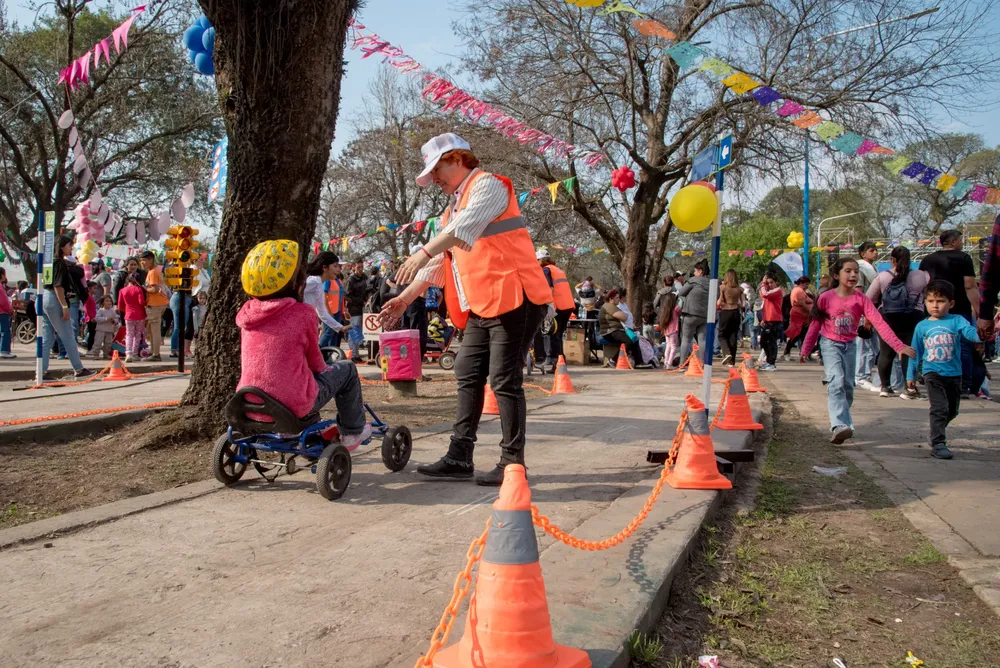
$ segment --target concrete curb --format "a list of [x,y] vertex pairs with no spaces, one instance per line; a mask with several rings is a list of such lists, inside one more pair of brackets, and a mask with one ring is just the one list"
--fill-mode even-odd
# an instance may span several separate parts
[[[6,369],[0,370],[0,382],[25,381],[33,381],[35,377],[35,369],[33,365],[31,368],[15,369]],[[176,360],[171,363],[137,363],[128,366],[129,370],[133,373],[146,373],[167,371],[177,369]],[[65,380],[72,380],[72,368],[59,369],[50,366],[50,371],[60,378],[59,374],[66,374]],[[88,367],[93,371],[99,371],[109,360],[95,360],[87,358],[84,363],[89,362],[95,366]],[[191,368],[190,360],[186,358],[186,370],[190,372]]]
[[171,409],[171,406],[151,409],[141,409],[43,422],[22,426],[0,427],[0,437],[6,443],[19,441],[37,443],[54,443],[68,440],[95,436],[113,428],[136,422],[150,415]]
[[[0,531],[0,551],[24,544],[57,537],[95,526],[115,521],[131,515],[211,494],[227,488],[213,479],[209,479],[158,492],[134,497],[29,523]],[[451,431],[453,423],[438,423],[410,429],[414,440],[426,438]],[[529,413],[562,403],[562,399],[546,398],[527,402]],[[122,419],[121,424],[138,420],[155,411],[146,410],[126,412],[102,417],[128,417],[132,419]],[[63,421],[44,426],[65,429],[69,421]],[[499,416],[484,416],[482,422],[497,420]],[[253,484],[255,479],[242,480],[240,485]],[[89,418],[80,418],[83,425]],[[0,429],[0,435],[5,435],[5,431]]]

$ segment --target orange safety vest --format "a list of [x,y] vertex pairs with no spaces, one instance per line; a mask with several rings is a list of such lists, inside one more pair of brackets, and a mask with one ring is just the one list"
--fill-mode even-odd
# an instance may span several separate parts
[[552,263],[543,267],[543,271],[548,268],[552,278],[552,286],[551,290],[556,310],[575,310],[576,306],[568,280],[564,272]]
[[[469,312],[485,318],[493,318],[521,307],[525,297],[534,304],[541,305],[552,302],[552,294],[544,274],[535,257],[534,244],[526,228],[511,180],[506,177],[481,171],[475,175],[464,190],[457,206],[458,213],[466,207],[475,182],[480,178],[497,178],[506,186],[509,198],[507,208],[488,225],[469,251],[453,248],[445,254],[446,283],[444,292],[449,314],[456,327],[465,329]],[[450,207],[442,216],[442,229],[446,228],[450,215]],[[470,310],[463,311],[458,291],[464,295]]]
[[330,289],[326,294],[326,299],[329,312],[333,315],[340,315],[343,291],[342,283],[337,279],[330,280]]

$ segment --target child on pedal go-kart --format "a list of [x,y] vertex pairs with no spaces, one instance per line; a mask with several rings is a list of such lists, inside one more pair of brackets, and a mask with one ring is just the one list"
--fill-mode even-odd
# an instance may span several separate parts
[[371,425],[366,421],[360,380],[355,364],[347,359],[327,366],[319,346],[317,310],[301,301],[307,275],[298,243],[290,240],[273,240],[260,243],[249,252],[243,263],[241,277],[244,290],[251,298],[239,311],[235,321],[241,330],[241,375],[239,387],[255,387],[273,397],[300,418],[316,413],[332,399],[336,401],[340,442],[351,451],[371,437]]

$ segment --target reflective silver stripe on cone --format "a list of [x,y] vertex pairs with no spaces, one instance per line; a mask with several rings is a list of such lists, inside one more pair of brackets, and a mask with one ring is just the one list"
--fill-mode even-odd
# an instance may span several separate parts
[[709,435],[709,427],[707,415],[704,410],[693,411],[695,412],[688,411],[688,426],[692,434],[697,435]]
[[530,510],[493,510],[487,542],[483,556],[483,562],[500,565],[521,565],[539,562],[538,546]]
[[517,216],[510,218],[495,222],[490,223],[480,237],[485,238],[527,227],[522,216]]
[[745,387],[743,381],[739,378],[734,378],[730,380],[730,388],[729,393],[732,395],[746,395]]

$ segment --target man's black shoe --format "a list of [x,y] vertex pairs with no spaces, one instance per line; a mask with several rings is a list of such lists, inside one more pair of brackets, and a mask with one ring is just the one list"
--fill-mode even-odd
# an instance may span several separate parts
[[504,478],[504,466],[497,465],[495,468],[487,472],[475,473],[475,481],[477,485],[488,486],[501,486]]
[[450,459],[446,457],[443,457],[435,463],[418,466],[416,470],[420,474],[431,477],[459,479],[468,479],[473,477],[474,473],[474,466],[471,464],[463,464]]

